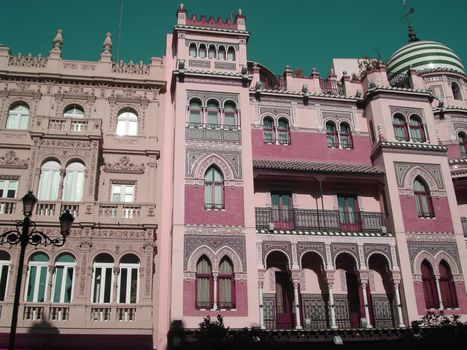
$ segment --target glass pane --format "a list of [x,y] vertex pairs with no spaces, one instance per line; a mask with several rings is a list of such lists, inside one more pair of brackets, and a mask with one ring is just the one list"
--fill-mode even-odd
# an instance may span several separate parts
[[47,273],[47,267],[43,266],[44,267],[40,267],[39,287],[38,293],[37,302],[44,302],[46,285]]
[[7,265],[3,265],[1,266],[0,275],[0,301],[4,301],[6,292],[7,283],[8,273],[9,268]]
[[53,302],[58,303],[61,301],[60,298],[63,281],[63,277],[64,267],[62,266],[58,266],[60,267],[56,267],[55,272],[54,292],[53,298]]
[[71,301],[72,288],[73,278],[73,274],[74,270],[72,267],[68,267],[66,270],[65,292],[65,297],[64,302],[66,303],[70,303]]
[[6,128],[9,129],[18,129],[19,125],[19,116],[15,113],[10,113],[7,122],[7,124]]
[[130,303],[136,303],[137,299],[137,288],[138,274],[138,270],[137,268],[133,268],[132,270],[131,268],[131,284],[130,299]]
[[134,136],[137,135],[137,122],[135,121],[129,121],[128,124],[128,135]]
[[33,302],[34,293],[34,289],[35,285],[37,268],[36,266],[30,266],[29,269],[29,276],[27,296],[26,301],[29,302]]
[[104,298],[103,302],[106,303],[110,303],[111,290],[112,274],[112,269],[110,268],[106,268],[105,271],[105,283]]
[[222,185],[218,184],[216,184],[215,187],[215,197],[214,195],[215,206],[216,208],[220,208],[223,206],[222,191]]
[[102,277],[102,268],[97,267],[96,269],[95,267],[94,280],[94,288],[93,292],[94,292],[93,298],[93,302],[95,303],[99,303],[100,301]]
[[122,303],[126,303],[127,285],[127,277],[128,269],[124,268],[122,268],[120,274],[120,298],[119,302]]
[[19,129],[26,130],[28,127],[29,120],[29,116],[25,115],[22,115],[20,118],[19,125]]
[[57,200],[58,198],[58,190],[60,178],[60,171],[58,170],[53,170],[51,174],[50,193],[50,197],[47,199],[52,200]]

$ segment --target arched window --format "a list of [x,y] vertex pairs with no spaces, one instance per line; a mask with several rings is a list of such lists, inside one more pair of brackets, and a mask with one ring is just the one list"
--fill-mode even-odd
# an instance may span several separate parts
[[263,120],[263,135],[264,143],[271,144],[275,142],[274,131],[274,124],[273,119],[269,117],[265,117]]
[[73,280],[76,261],[74,257],[70,254],[66,253],[60,255],[57,260],[55,264],[52,293],[52,302],[57,303],[70,303],[72,299]]
[[220,209],[224,208],[224,202],[223,198],[224,194],[223,176],[216,166],[212,166],[208,168],[205,174],[204,181],[205,179],[205,209]]
[[120,267],[119,290],[119,303],[130,304],[136,304],[138,297],[138,280],[140,264],[138,257],[132,254],[128,254],[123,256],[120,262]]
[[227,60],[232,61],[236,60],[235,59],[235,51],[233,47],[229,47],[227,53]]
[[114,261],[112,257],[106,253],[102,253],[97,256],[94,260],[93,264],[92,287],[91,293],[92,297],[92,303],[110,303],[111,299],[113,280],[113,275]]
[[416,115],[411,115],[410,118],[409,124],[410,128],[410,133],[412,140],[412,141],[419,142],[426,142],[426,138],[424,129],[423,124],[420,117]]
[[409,141],[409,135],[408,133],[406,121],[404,116],[400,114],[395,114],[393,117],[393,124],[394,132],[396,140],[401,141]]
[[340,126],[340,143],[341,147],[345,149],[349,148],[353,148],[353,144],[350,126],[346,123],[341,123]]
[[218,307],[221,309],[235,309],[235,297],[234,278],[234,274],[233,265],[231,261],[228,257],[224,257],[221,261],[219,266],[218,281]]
[[280,118],[278,121],[278,126],[277,130],[278,134],[278,138],[279,144],[285,145],[290,144],[290,133],[288,120],[285,118]]
[[[71,131],[74,131],[79,132],[84,131],[85,125],[84,121],[80,120],[84,118],[84,112],[81,106],[77,105],[70,105],[72,106],[68,106],[64,111],[64,115],[63,113],[64,118],[72,118],[71,123]],[[62,126],[65,127],[65,125]]]
[[189,122],[195,124],[200,124],[202,123],[201,118],[202,104],[200,103],[202,102],[197,99],[193,99],[190,101],[189,108]]
[[327,144],[328,148],[335,148],[339,147],[339,144],[337,130],[335,123],[329,120],[326,124]]
[[207,53],[206,50],[206,46],[205,44],[201,44],[199,47],[199,57],[202,58],[206,58],[207,55],[205,54]]
[[442,303],[445,308],[458,308],[458,301],[455,286],[454,280],[449,266],[446,261],[442,260],[439,266],[440,278],[439,282],[440,286],[440,290]]
[[34,254],[30,259],[28,265],[27,281],[26,282],[27,290],[25,296],[25,302],[43,302],[45,301],[47,282],[49,257],[45,254],[40,252]]
[[11,262],[11,258],[9,254],[8,253],[4,251],[0,251],[0,301],[4,301],[7,289],[9,272],[9,267]]
[[237,114],[236,105],[232,102],[226,102],[224,106],[224,127],[228,129],[232,129],[235,127],[236,123],[236,118]]
[[219,105],[217,101],[211,100],[207,102],[207,124],[212,127],[216,127],[219,123]]
[[208,51],[208,58],[212,59],[215,58],[216,58],[216,49],[214,45],[210,45]]
[[456,82],[451,82],[451,87],[453,95],[453,98],[456,100],[462,100],[462,97],[460,87]]
[[467,138],[465,133],[463,132],[459,132],[458,137],[459,146],[460,152],[461,157],[463,158],[467,157]]
[[202,256],[198,261],[196,271],[196,308],[201,309],[211,309],[213,305],[213,295],[212,274],[212,270],[211,265],[209,260],[206,256]]
[[38,199],[48,201],[46,200],[54,201],[58,199],[58,192],[60,181],[60,164],[56,161],[47,161],[42,165],[39,183],[38,195]]
[[425,182],[420,177],[416,177],[413,184],[413,187],[415,199],[417,212],[418,217],[423,217],[428,218],[436,216],[433,209],[432,201],[430,193],[429,188]]
[[224,46],[219,46],[218,53],[218,59],[221,60],[225,60],[226,58],[226,51]]
[[138,119],[137,115],[133,112],[129,111],[122,111],[118,116],[117,123],[117,127],[116,134],[119,136],[136,136],[138,131]]
[[423,288],[425,300],[426,309],[439,308],[439,301],[436,288],[434,273],[431,264],[427,260],[423,260],[421,266],[422,278]]
[[189,47],[189,56],[195,58],[197,57],[197,48],[195,43],[191,43]]
[[78,105],[69,105],[64,111],[64,112],[63,116],[66,118],[84,118],[84,112],[82,108]]
[[74,162],[69,164],[66,168],[66,172],[64,180],[63,189],[63,201],[81,201],[83,192],[84,182],[84,175],[85,167],[82,163],[78,162]]
[[29,119],[29,109],[27,105],[23,103],[18,103],[13,106],[9,109],[6,127],[8,129],[20,129],[24,130],[28,129]]

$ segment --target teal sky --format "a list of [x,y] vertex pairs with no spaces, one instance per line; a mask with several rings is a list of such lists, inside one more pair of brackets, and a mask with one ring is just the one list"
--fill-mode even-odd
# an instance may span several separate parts
[[[241,7],[247,17],[247,29],[251,34],[248,46],[248,58],[262,63],[279,75],[287,64],[294,68],[302,68],[305,74],[309,74],[314,66],[325,76],[333,57],[348,57],[377,56],[376,49],[380,52],[383,60],[387,60],[393,52],[407,41],[407,22],[403,19],[402,0],[185,0],[184,4],[189,14],[228,17]],[[115,60],[116,54],[120,0],[0,0],[0,43],[9,47],[13,53],[29,53],[47,55],[57,28],[64,29],[63,57],[67,59],[86,60],[97,60],[101,50],[105,32],[110,31],[113,35],[114,46],[113,51]],[[151,56],[160,56],[164,55],[165,35],[173,29],[178,0],[124,0],[120,54],[121,59],[148,62]],[[416,8],[413,23],[419,38],[442,42],[454,50],[467,66],[467,0],[409,0],[409,5]]]

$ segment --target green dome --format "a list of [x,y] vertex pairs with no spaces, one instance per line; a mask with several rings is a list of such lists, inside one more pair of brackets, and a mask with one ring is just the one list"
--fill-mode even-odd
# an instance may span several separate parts
[[418,71],[426,69],[438,69],[440,68],[452,70],[465,73],[463,64],[458,56],[448,47],[440,43],[432,41],[426,41],[418,40],[413,32],[408,34],[411,39],[410,42],[398,50],[393,54],[388,62],[387,67],[388,78],[391,80],[401,74],[405,73],[411,67]]

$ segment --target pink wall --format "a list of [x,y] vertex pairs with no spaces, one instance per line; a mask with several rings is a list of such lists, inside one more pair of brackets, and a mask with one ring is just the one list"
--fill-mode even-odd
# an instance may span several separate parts
[[277,145],[265,144],[263,140],[263,131],[260,129],[254,129],[252,133],[253,158],[268,158],[288,160],[299,160],[308,161],[315,160],[328,162],[333,161],[353,162],[371,165],[370,155],[371,149],[371,144],[368,136],[353,136],[354,149],[336,149],[327,147],[326,133],[318,133],[291,132],[291,145]]
[[208,223],[212,225],[244,226],[244,213],[243,206],[244,196],[242,187],[225,187],[224,191],[225,205],[225,209],[221,210],[206,210],[204,207],[204,187],[195,185],[185,185],[185,224],[204,224]]
[[433,197],[432,200],[435,214],[435,218],[419,218],[417,215],[415,200],[413,196],[400,195],[401,208],[406,232],[454,232],[449,206],[448,199],[444,197],[438,197],[440,198]]
[[459,144],[455,143],[457,144],[447,144],[443,146],[446,146],[448,148],[447,155],[447,156],[449,160],[454,159],[458,159],[462,158],[460,154],[460,151]]
[[217,310],[200,310],[196,309],[196,279],[185,279],[184,284],[183,312],[185,316],[202,316],[204,317],[208,315],[215,317],[219,314],[223,316],[244,316],[248,315],[247,280],[235,280],[235,293],[236,309],[223,311]]
[[[458,302],[459,308],[446,310],[442,310],[444,314],[467,314],[467,294],[464,285],[462,281],[455,282],[455,283]],[[425,315],[427,311],[425,304],[425,301],[422,281],[418,282],[414,282],[414,286],[417,305],[419,315]]]

